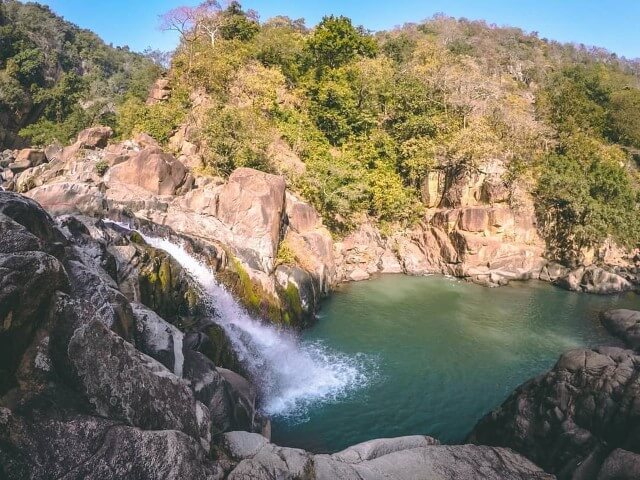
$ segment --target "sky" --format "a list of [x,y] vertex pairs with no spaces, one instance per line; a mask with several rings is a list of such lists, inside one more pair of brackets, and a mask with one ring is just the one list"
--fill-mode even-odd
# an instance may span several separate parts
[[[507,25],[538,32],[539,36],[564,42],[573,42],[602,47],[628,58],[640,58],[640,0],[395,0],[389,1],[341,0],[246,0],[241,2],[243,7],[257,10],[263,20],[276,15],[286,15],[292,18],[305,18],[308,26],[313,26],[326,14],[345,15],[353,19],[354,23],[372,30],[388,29],[406,22],[417,22],[438,13],[471,19],[482,19],[501,26]],[[40,0],[66,19],[82,27],[95,31],[108,43],[121,46],[127,45],[134,50],[141,51],[150,46],[154,49],[171,50],[178,44],[175,32],[161,32],[158,28],[158,16],[176,6],[198,4],[197,0]]]

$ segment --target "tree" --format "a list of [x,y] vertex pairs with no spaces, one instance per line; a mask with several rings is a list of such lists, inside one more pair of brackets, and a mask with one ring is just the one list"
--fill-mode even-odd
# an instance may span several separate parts
[[608,126],[610,135],[612,139],[626,145],[640,148],[640,89],[630,87],[615,92],[611,95]]
[[311,54],[315,65],[319,68],[325,67],[336,68],[349,62],[357,56],[373,57],[377,51],[377,44],[373,38],[365,32],[362,27],[354,27],[350,19],[343,16],[336,17],[331,15],[324,17],[314,30],[307,43],[307,49]]

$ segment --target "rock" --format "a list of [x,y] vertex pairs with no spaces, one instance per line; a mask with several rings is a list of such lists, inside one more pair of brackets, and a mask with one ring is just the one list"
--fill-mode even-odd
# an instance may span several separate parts
[[99,415],[125,422],[130,425],[150,430],[179,430],[199,441],[203,448],[208,452],[210,439],[210,422],[208,409],[195,399],[190,389],[183,382],[157,361],[135,350],[133,346],[109,330],[99,320],[94,320],[77,329],[69,342],[68,353],[70,362],[77,376],[80,387]]
[[153,311],[147,308],[143,305],[134,303],[132,306],[135,322],[136,329],[135,334],[135,344],[138,349],[161,363],[178,377],[182,377],[184,363],[183,344],[183,340],[184,336],[182,332],[172,325],[165,321]]
[[602,321],[605,327],[615,336],[622,339],[629,347],[638,350],[640,347],[640,311],[620,309],[606,311],[602,316]]
[[66,240],[62,233],[58,230],[49,214],[43,210],[41,206],[34,201],[21,195],[10,192],[0,191],[0,214],[3,214],[25,228],[28,232],[43,242],[43,248],[49,252],[59,252],[61,246],[66,244]]
[[441,200],[444,189],[444,172],[441,170],[435,170],[427,172],[422,182],[420,190],[423,202],[429,208],[437,207]]
[[298,176],[303,175],[306,169],[306,165],[300,158],[283,139],[278,138],[267,146],[267,157],[278,173],[283,175]]
[[231,231],[234,236],[234,251],[251,267],[269,273],[273,271],[278,248],[285,202],[285,183],[284,178],[247,168],[239,168],[232,173],[228,181],[221,189],[219,195],[217,216]]
[[154,147],[159,148],[160,144],[152,137],[146,133],[137,133],[133,139],[135,142],[143,148]]
[[109,127],[101,126],[97,126],[86,129],[80,132],[77,137],[77,142],[82,147],[89,149],[103,148],[106,147],[108,140],[113,134],[113,130]]
[[205,185],[203,187],[191,190],[180,199],[180,203],[182,207],[196,213],[204,215],[215,216],[217,215],[219,193],[221,187],[218,185]]
[[0,255],[0,395],[13,383],[13,376],[23,353],[32,340],[35,332],[42,322],[52,304],[52,297],[55,290],[66,288],[67,283],[63,267],[56,258],[41,251],[25,251]]
[[280,297],[284,299],[285,305],[284,305],[288,321],[285,323],[300,325],[310,321],[315,313],[317,308],[316,304],[320,296],[320,292],[316,292],[316,286],[311,276],[307,271],[295,266],[289,265],[279,265],[275,270],[274,274],[282,293]]
[[197,400],[201,402],[208,407],[211,417],[211,427],[214,435],[230,430],[241,429],[249,431],[261,431],[265,421],[255,408],[255,392],[245,379],[238,375],[232,378],[235,384],[228,381],[226,377],[229,370],[218,368],[207,358],[203,354],[190,350],[185,350],[185,360],[184,377],[189,380]]
[[396,256],[391,250],[387,249],[381,257],[378,267],[381,273],[402,273],[403,269],[401,264]]
[[459,228],[466,231],[473,232],[483,232],[488,228],[489,222],[489,217],[487,209],[483,207],[475,207],[471,208],[465,208],[461,210]]
[[174,324],[181,324],[182,320],[190,318],[199,307],[199,295],[190,278],[178,262],[165,252],[147,245],[133,244],[135,252],[126,264],[122,261],[118,263],[118,284],[130,283],[132,289],[130,299],[144,304],[163,318]]
[[90,265],[83,264],[81,252],[77,251],[65,260],[65,268],[70,278],[70,293],[76,298],[83,301],[83,316],[96,319],[109,329],[126,340],[133,340],[134,330],[134,318],[132,308],[124,295],[117,290],[117,286],[107,273]]
[[88,215],[104,215],[107,210],[107,202],[103,193],[97,186],[79,183],[64,182],[49,184],[34,188],[26,193],[26,195],[39,203],[53,215],[81,214]]
[[301,200],[292,194],[288,192],[286,194],[286,210],[287,222],[290,228],[300,234],[303,234],[307,232],[321,227],[321,218],[314,208],[309,204]]
[[549,472],[558,474],[560,478],[575,478],[594,479],[608,454],[618,447],[638,452],[640,435],[640,411],[637,407],[637,399],[640,394],[640,358],[633,351],[612,347],[599,347],[594,349],[578,349],[563,354],[552,370],[519,386],[500,407],[480,420],[471,433],[469,440],[476,443],[513,448]]
[[354,281],[359,281],[366,280],[370,278],[370,274],[366,271],[359,267],[355,267],[349,275],[349,280]]
[[109,480],[115,478],[138,478],[163,480],[170,478],[182,478],[212,480],[220,478],[220,471],[211,461],[207,460],[206,453],[194,438],[176,430],[145,431],[102,418],[63,412],[36,412],[29,417],[22,417],[13,414],[6,409],[0,409],[0,463],[7,478],[32,478],[36,479],[53,478],[64,480]]
[[634,480],[640,478],[640,455],[621,449],[615,449],[606,459],[597,475],[597,480]]
[[272,478],[290,479],[311,478],[318,480],[379,480],[385,478],[404,480],[433,480],[528,479],[553,480],[553,476],[545,473],[526,459],[507,449],[468,445],[458,446],[443,446],[430,437],[415,436],[375,440],[351,447],[334,455],[312,455],[302,450],[277,446],[269,443],[259,435],[242,432],[231,432],[223,435],[217,452],[230,480],[249,478],[253,479]]
[[580,267],[570,272],[556,281],[557,285],[568,290],[599,294],[609,294],[622,292],[632,290],[633,286],[628,280],[618,274],[593,265],[586,267]]
[[30,167],[34,167],[42,164],[47,162],[47,157],[44,150],[30,148],[19,150],[13,164],[25,164]]
[[57,141],[45,147],[44,151],[47,161],[49,162],[60,159],[62,152],[64,146]]
[[501,181],[490,181],[488,180],[483,183],[482,188],[482,192],[481,197],[484,202],[491,204],[506,202],[509,200],[510,193],[506,185]]
[[174,195],[179,187],[183,184],[187,171],[185,167],[171,155],[163,152],[160,148],[149,147],[143,150],[126,161],[111,167],[105,176],[106,183],[117,182],[140,187],[156,195]]
[[168,99],[171,94],[171,90],[169,86],[169,80],[165,77],[161,77],[155,81],[151,88],[146,102],[148,105],[152,105]]

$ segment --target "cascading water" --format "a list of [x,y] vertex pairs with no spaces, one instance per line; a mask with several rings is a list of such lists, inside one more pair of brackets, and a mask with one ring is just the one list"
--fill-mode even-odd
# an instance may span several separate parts
[[143,235],[147,243],[168,253],[197,281],[203,290],[215,321],[224,328],[231,341],[238,356],[259,389],[264,413],[273,416],[285,416],[294,421],[304,421],[309,407],[320,403],[338,400],[349,392],[365,386],[374,377],[375,365],[372,359],[363,355],[349,356],[331,350],[319,343],[304,343],[292,332],[277,329],[253,319],[223,286],[219,284],[210,268],[186,251],[183,246],[168,240]]

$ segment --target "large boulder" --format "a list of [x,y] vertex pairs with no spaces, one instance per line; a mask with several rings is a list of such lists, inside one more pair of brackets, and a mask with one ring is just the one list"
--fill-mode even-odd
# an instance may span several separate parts
[[183,344],[184,334],[178,329],[164,320],[153,311],[140,304],[132,304],[133,313],[135,317],[135,345],[142,352],[150,356],[161,363],[178,377],[182,377],[184,362]]
[[27,148],[19,151],[13,163],[8,166],[14,171],[19,171],[31,167],[39,166],[48,160],[44,151],[39,149]]
[[[617,447],[636,453],[640,453],[640,410],[637,405],[640,394],[640,357],[632,351],[613,347],[599,347],[594,349],[578,349],[563,354],[552,370],[523,384],[498,408],[479,421],[468,438],[474,443],[513,448],[551,473],[555,473],[561,478],[595,479],[599,469]],[[627,472],[638,468],[635,463]],[[614,478],[633,478],[623,475]]]
[[0,235],[3,239],[0,243],[0,394],[4,393],[14,383],[14,375],[24,352],[33,339],[36,331],[42,324],[52,306],[54,291],[69,289],[65,270],[60,261],[54,255],[63,253],[64,237],[56,230],[50,217],[34,202],[11,193],[0,191]]
[[28,191],[26,195],[36,201],[53,215],[79,214],[94,215],[102,215],[106,213],[107,209],[107,202],[100,188],[94,185],[71,182],[61,182],[39,186]]
[[102,126],[97,126],[86,129],[80,132],[77,137],[77,143],[83,147],[89,149],[103,148],[106,147],[108,140],[112,135],[113,131],[110,127]]
[[221,466],[226,470],[229,480],[274,478],[289,479],[312,478],[316,480],[380,480],[384,479],[413,480],[553,480],[553,475],[547,474],[523,457],[508,449],[469,445],[457,446],[442,446],[433,438],[422,436],[414,436],[374,440],[350,447],[344,451],[331,455],[313,455],[302,450],[277,446],[258,435],[245,432],[231,432],[223,435],[217,452]]
[[187,172],[185,166],[171,155],[156,147],[148,147],[129,159],[110,168],[105,178],[107,183],[116,182],[136,186],[157,195],[174,195],[180,186],[184,183]]
[[139,352],[130,344],[105,327],[100,321],[94,320],[76,330],[69,343],[68,352],[70,363],[76,374],[80,387],[99,415],[125,422],[130,425],[149,430],[179,430],[199,441],[205,450],[209,450],[210,434],[210,422],[208,409],[197,401],[188,386],[161,364],[153,359]]
[[593,265],[586,267],[580,267],[570,272],[556,281],[556,284],[566,289],[574,291],[580,291],[588,293],[601,294],[607,294],[618,293],[628,291],[633,289],[633,284],[628,280],[619,274],[604,268]]
[[12,378],[24,351],[30,343],[36,330],[40,325],[48,310],[52,305],[52,297],[55,290],[66,288],[66,276],[61,264],[55,257],[39,251],[29,251],[12,254],[0,254],[0,395],[13,383]]
[[232,173],[228,181],[219,192],[217,216],[231,231],[234,236],[233,243],[237,254],[252,267],[268,273],[273,272],[280,238],[285,204],[285,182],[283,177],[269,174],[248,168],[239,168]]

